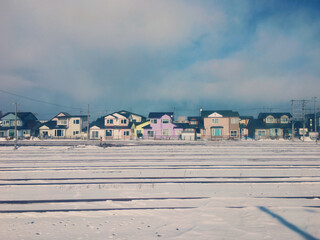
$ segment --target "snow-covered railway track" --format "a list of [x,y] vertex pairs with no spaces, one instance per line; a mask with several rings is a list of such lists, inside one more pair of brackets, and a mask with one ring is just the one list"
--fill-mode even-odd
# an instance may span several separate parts
[[[315,236],[320,236],[320,198],[319,194],[320,184],[320,149],[318,145],[309,143],[275,142],[209,142],[198,145],[126,146],[116,148],[82,147],[22,147],[15,151],[6,147],[0,149],[0,223],[4,226],[0,232],[0,237],[9,236],[16,228],[26,231],[32,229],[36,232],[52,228],[52,233],[67,227],[76,228],[80,231],[93,228],[98,231],[103,226],[116,228],[120,218],[122,225],[133,224],[137,218],[143,223],[147,222],[145,229],[152,229],[152,225],[156,225],[156,233],[165,226],[174,227],[175,231],[182,229],[196,229],[197,233],[206,233],[204,239],[209,239],[214,228],[238,229],[242,228],[249,232],[259,228],[272,232],[276,221],[273,216],[285,219]],[[276,236],[281,232],[285,239],[298,239],[291,235],[282,232],[284,226],[279,226]],[[201,235],[195,235],[190,239],[201,239]],[[140,231],[141,227],[135,223],[135,230]]]

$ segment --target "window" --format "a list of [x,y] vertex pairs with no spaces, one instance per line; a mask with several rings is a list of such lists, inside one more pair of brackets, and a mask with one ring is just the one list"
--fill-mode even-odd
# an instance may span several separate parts
[[63,130],[55,130],[55,136],[59,136],[57,137],[62,136],[63,136]]
[[9,130],[9,136],[12,137],[15,135],[14,130]]
[[98,131],[92,131],[92,138],[98,138],[99,134]]
[[238,118],[231,118],[231,124],[238,124],[239,122]]
[[154,136],[154,132],[153,131],[149,131],[147,132],[148,136],[149,137],[153,137]]
[[60,120],[60,125],[67,125],[67,120]]
[[4,126],[8,126],[10,122],[9,120],[4,120],[3,123]]
[[275,129],[277,128],[273,129],[270,129],[270,136],[279,136],[279,131],[280,133],[279,129]]
[[112,136],[112,130],[106,130],[106,136]]
[[219,121],[219,119],[212,119],[212,123],[218,123]]
[[183,131],[188,132],[193,132],[196,131],[192,128],[187,128]]
[[73,121],[74,124],[79,124],[80,122],[80,120],[78,119],[74,120]]
[[129,136],[130,132],[131,131],[124,131],[124,136]]
[[258,130],[258,136],[265,136],[266,134],[265,130]]
[[126,119],[122,119],[121,122],[121,124],[127,124],[127,120]]
[[142,138],[143,136],[143,134],[141,130],[137,130],[136,132],[136,136],[139,138]]
[[107,119],[107,124],[113,124],[113,119]]
[[232,137],[237,137],[237,131],[235,130],[231,130],[230,135]]
[[157,124],[157,119],[151,119],[151,123],[153,124]]
[[73,131],[73,135],[75,135],[79,134],[79,131]]
[[273,123],[274,122],[274,118],[271,116],[269,117],[267,117],[266,120],[267,123]]
[[169,136],[170,131],[168,130],[170,129],[163,129],[162,131],[162,135],[165,136]]
[[190,123],[190,125],[196,125],[197,123],[197,121],[193,120],[191,120]]
[[212,136],[222,136],[222,128],[212,128]]
[[164,124],[168,124],[170,121],[167,119],[163,119],[162,122]]
[[282,122],[280,123],[288,123],[289,121],[288,117],[281,117],[280,121]]

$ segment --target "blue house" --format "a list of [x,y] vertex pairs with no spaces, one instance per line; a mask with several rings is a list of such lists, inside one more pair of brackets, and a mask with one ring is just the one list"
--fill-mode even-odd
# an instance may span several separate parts
[[[18,112],[17,115],[17,134],[19,138],[28,138],[32,136],[35,136],[37,127],[39,122],[38,120],[33,113],[29,112]],[[5,138],[13,138],[15,134],[15,113],[11,112],[4,114],[0,119],[1,121],[0,128],[0,137]]]

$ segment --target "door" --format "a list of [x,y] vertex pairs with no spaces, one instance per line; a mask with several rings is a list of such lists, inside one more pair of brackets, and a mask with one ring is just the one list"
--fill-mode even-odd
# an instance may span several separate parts
[[222,128],[212,128],[212,135],[213,137],[222,136]]

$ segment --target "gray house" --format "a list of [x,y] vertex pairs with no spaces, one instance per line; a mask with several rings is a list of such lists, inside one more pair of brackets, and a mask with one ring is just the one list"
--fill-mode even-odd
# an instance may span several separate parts
[[261,113],[258,115],[258,119],[254,119],[248,122],[249,137],[251,137],[255,139],[273,139],[288,138],[291,133],[292,126],[291,124],[291,120],[292,116],[290,113],[286,112],[282,112],[278,113]]

